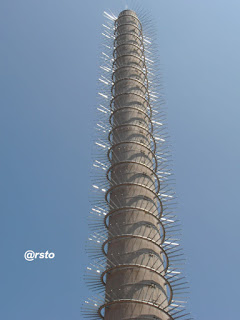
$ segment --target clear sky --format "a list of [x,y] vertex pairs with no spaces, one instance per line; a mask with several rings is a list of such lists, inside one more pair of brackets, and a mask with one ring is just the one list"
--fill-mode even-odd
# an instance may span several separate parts
[[[84,250],[88,234],[87,217],[90,206],[88,202],[89,172],[91,160],[91,131],[96,103],[96,92],[99,61],[98,53],[101,40],[100,27],[104,20],[102,14],[104,10],[110,9],[117,13],[125,7],[125,1],[28,0],[0,0],[0,91],[0,136],[1,176],[0,180],[1,240],[1,297],[0,318],[6,320],[53,320],[81,320],[80,307],[83,300],[90,296],[84,285],[83,276],[88,260]],[[169,130],[171,137],[179,207],[178,212],[183,225],[183,242],[187,263],[186,268],[191,289],[191,309],[196,320],[222,320],[239,318],[240,257],[239,253],[240,233],[239,201],[240,155],[239,144],[240,128],[239,124],[240,110],[240,43],[239,39],[240,21],[239,17],[240,5],[239,0],[168,0],[137,1],[149,10],[155,21],[168,109]],[[31,249],[37,251],[53,251],[56,255],[54,260],[24,261],[24,252]]]

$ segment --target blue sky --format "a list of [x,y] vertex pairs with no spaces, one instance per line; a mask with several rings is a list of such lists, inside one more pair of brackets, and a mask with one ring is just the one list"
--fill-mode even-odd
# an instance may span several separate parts
[[[0,183],[1,201],[1,299],[0,318],[7,320],[23,319],[48,320],[82,319],[80,308],[82,301],[89,296],[82,279],[88,260],[84,250],[88,234],[87,217],[90,206],[88,202],[89,172],[91,160],[91,131],[97,99],[97,80],[99,61],[98,53],[101,40],[100,27],[104,20],[102,14],[104,10],[110,9],[117,13],[126,6],[124,1],[103,1],[21,0],[1,0],[0,5],[0,66],[1,72],[0,117],[1,175]],[[191,309],[196,320],[221,320],[237,318],[240,278],[238,270],[240,265],[239,248],[239,183],[240,171],[239,128],[240,82],[239,1],[216,0],[208,1],[181,0],[161,1],[135,1],[149,10],[155,21],[167,103],[169,130],[171,137],[179,208],[178,212],[183,226],[183,242],[187,263],[186,268],[191,289]],[[24,252],[30,249],[37,251],[53,251],[56,255],[55,260],[24,261]]]

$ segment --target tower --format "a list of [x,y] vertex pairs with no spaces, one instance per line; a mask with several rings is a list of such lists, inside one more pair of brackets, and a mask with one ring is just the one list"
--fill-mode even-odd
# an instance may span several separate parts
[[[99,299],[88,301],[84,314],[93,319],[116,320],[130,320],[157,319],[155,320],[190,319],[183,306],[183,301],[178,296],[184,288],[185,282],[178,269],[179,261],[175,259],[181,256],[179,246],[173,233],[175,220],[171,210],[172,194],[165,192],[169,182],[169,172],[163,169],[167,161],[164,152],[164,140],[163,123],[155,120],[163,114],[157,111],[152,102],[156,101],[150,74],[151,62],[146,44],[150,43],[144,35],[143,26],[136,12],[131,10],[124,10],[116,17],[107,14],[107,18],[115,24],[104,25],[107,30],[104,34],[108,39],[107,48],[113,53],[113,58],[104,52],[107,63],[104,67],[109,76],[103,76],[100,80],[111,88],[109,97],[109,91],[100,92],[100,96],[105,99],[105,103],[109,102],[109,110],[103,102],[98,109],[104,113],[105,120],[99,120],[98,126],[107,140],[99,138],[97,145],[101,147],[107,158],[102,157],[95,161],[95,167],[104,171],[103,179],[94,178],[100,185],[94,184],[98,196],[95,196],[92,212],[94,216],[91,226],[95,232],[91,239],[91,244],[88,250],[90,254],[95,260],[89,269],[88,282],[89,286],[102,292],[103,300]],[[105,205],[103,204],[101,196],[104,196]],[[107,116],[109,121],[109,127],[106,123]]]

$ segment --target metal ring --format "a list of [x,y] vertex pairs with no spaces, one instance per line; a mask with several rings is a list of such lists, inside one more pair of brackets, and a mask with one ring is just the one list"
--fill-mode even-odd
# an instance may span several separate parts
[[[114,67],[112,68],[117,67],[116,64],[117,60],[124,57],[128,57],[127,56],[136,58],[140,61],[144,63],[143,64],[146,70],[146,64],[144,55],[140,56],[133,54],[125,54],[121,55],[117,56],[119,57],[114,58],[112,65]],[[141,58],[143,57],[144,59]]]
[[124,24],[119,24],[116,26],[115,27],[114,31],[114,35],[116,35],[116,32],[119,30],[117,29],[123,26],[126,26],[127,25],[135,27],[139,32],[142,36],[142,29],[139,28],[138,25],[137,25],[133,23],[122,23]]
[[[154,214],[152,212],[142,208],[138,207],[121,207],[123,208],[119,208],[109,211],[107,215],[105,216],[104,217],[104,223],[106,228],[107,228],[108,230],[109,226],[107,223],[107,219],[113,214],[118,213],[116,214],[120,214],[122,213],[118,211],[127,210],[136,210],[141,211],[148,215],[150,215],[155,218],[160,225],[162,229],[162,239],[161,244],[163,244],[165,240],[165,229],[163,224],[161,220],[160,221],[161,217],[159,218]],[[159,211],[158,214],[160,215]],[[161,234],[160,235],[161,237]]]
[[158,164],[156,156],[152,151],[152,150],[147,147],[143,144],[139,142],[127,141],[123,142],[120,142],[116,144],[111,146],[108,150],[108,151],[107,155],[110,162],[111,162],[110,156],[110,152],[113,151],[113,148],[118,146],[122,144],[135,144],[143,147],[149,151],[149,153],[151,153],[154,159],[155,163],[155,169],[154,169],[156,172]]
[[132,109],[142,113],[148,119],[151,126],[151,134],[153,131],[153,127],[151,119],[148,115],[148,114],[143,111],[140,109],[136,107],[127,106],[127,107],[118,108],[114,110],[111,114],[109,120],[109,124],[110,122],[111,126],[113,126],[112,119],[112,118],[115,114],[116,112],[126,109]]
[[112,95],[114,93],[112,92],[114,88],[117,83],[125,80],[129,80],[137,82],[140,84],[146,89],[145,94],[148,92],[148,82],[146,86],[145,83],[137,79],[129,77],[125,77],[115,80],[113,84],[111,90]]
[[[122,182],[124,183],[119,183],[115,185],[113,185],[106,191],[105,195],[105,199],[108,204],[110,204],[110,203],[107,197],[108,197],[109,193],[115,189],[119,187],[120,188],[124,186],[134,186],[143,188],[153,193],[155,197],[156,197],[160,204],[160,207],[162,207],[162,203],[160,199],[155,190],[153,190],[149,187],[143,184],[138,183],[126,182]],[[141,196],[143,195],[138,195]]]
[[[137,127],[142,129],[150,135],[150,139],[152,139],[148,142],[143,144],[145,145],[150,149],[152,147],[151,143],[153,143],[153,151],[155,154],[156,150],[156,143],[154,138],[150,131],[149,131],[144,127],[134,124],[123,124],[115,127],[109,132],[108,139],[111,145],[116,145],[116,141],[114,144],[113,143],[111,139],[114,130],[117,129],[124,127]],[[135,142],[134,140],[131,142]],[[120,140],[119,142],[121,142]],[[136,142],[138,142],[137,140]]]
[[[147,69],[145,72],[141,69],[135,66],[128,65],[124,65],[120,67],[117,67],[114,71],[113,69],[112,78],[112,82],[113,84],[116,80],[117,82],[116,77],[116,73],[117,71],[121,71],[121,69],[126,69],[124,68],[130,69],[134,69],[139,71],[137,72],[141,72],[141,74],[143,77],[143,78],[142,82],[144,83],[146,82],[148,88],[148,86]],[[118,80],[119,80],[123,78],[118,78]]]
[[[141,27],[142,29],[142,25],[140,21],[137,16],[135,16],[131,14],[123,14],[125,15],[118,16],[118,17],[114,22],[115,27],[118,22],[118,20],[124,17],[128,17],[127,16],[134,18],[136,21],[137,19],[137,21]],[[122,12],[126,11],[128,10],[125,10]]]
[[112,74],[112,80],[114,83],[114,79],[113,79],[115,75],[115,73],[121,69],[126,68],[132,68],[137,70],[143,74],[145,78],[144,77],[144,82],[147,78],[147,69],[145,74],[142,69],[137,67],[133,65],[124,65],[122,66],[121,66],[114,70]]
[[113,133],[113,131],[122,127],[126,127],[130,126],[139,128],[144,130],[150,135],[150,139],[151,138],[154,145],[154,146],[153,152],[156,152],[156,142],[154,137],[151,132],[146,129],[146,128],[136,124],[123,124],[113,127],[111,131],[109,132],[108,137],[108,139],[109,141],[112,145],[111,136]]
[[[138,55],[128,54],[122,55],[115,58],[115,56],[112,65],[114,72],[113,70],[112,76],[112,81],[114,76],[115,72],[122,68],[134,68],[141,71],[145,78],[144,79],[147,83],[147,88],[148,86],[148,79],[147,77],[148,73],[145,58],[144,54],[143,52],[142,56],[143,57],[137,56]],[[145,70],[145,74],[142,69],[137,67],[134,65],[123,65],[117,66],[117,60],[122,57],[126,57],[124,56],[131,56],[138,59],[143,62],[143,66]],[[145,59],[142,60],[142,57]],[[114,69],[115,67],[115,71]]]
[[[133,122],[134,123],[128,122],[130,123],[126,122],[127,123],[123,123],[119,125],[115,125],[111,123],[110,122],[112,129],[111,131],[116,130],[114,129],[120,126],[137,126],[142,129],[143,129],[148,132],[151,136],[153,136],[152,131],[149,127],[149,124],[144,125],[146,126],[142,125],[139,125]],[[141,120],[137,120],[141,123],[142,123],[142,118],[139,119]]]
[[109,182],[110,181],[112,180],[109,178],[109,174],[112,169],[119,165],[126,164],[134,164],[142,166],[146,168],[151,171],[155,178],[157,182],[157,193],[159,193],[160,189],[160,181],[155,171],[148,167],[146,164],[137,162],[135,161],[120,161],[122,162],[118,162],[114,164],[108,169],[106,173],[106,176]]
[[133,43],[122,43],[118,45],[114,48],[113,53],[113,57],[116,58],[115,54],[116,54],[119,47],[124,46],[133,46],[137,48],[137,49],[141,51],[142,56],[144,56],[144,48],[143,50],[140,46]]
[[159,310],[169,317],[169,319],[167,320],[174,320],[170,314],[164,310],[159,307],[159,305],[146,301],[131,299],[118,299],[120,300],[116,300],[109,302],[105,303],[98,309],[98,313],[101,318],[104,319],[104,317],[101,312],[102,310],[111,305],[115,304],[128,303],[143,304],[156,308],[159,312]]
[[[135,267],[139,268],[143,268],[149,271],[153,272],[157,274],[165,281],[169,288],[170,294],[170,295],[168,298],[168,306],[171,304],[173,296],[173,292],[171,284],[169,282],[161,273],[154,269],[148,266],[141,265],[135,264],[129,264],[127,265],[117,265],[117,266],[106,269],[101,275],[101,283],[102,281],[103,285],[106,285],[106,283],[104,280],[104,276],[111,271],[116,270],[114,269],[129,268],[135,268]],[[166,295],[167,297],[167,294]]]
[[162,202],[157,193],[150,188],[144,185],[142,185],[138,183],[122,183],[113,186],[108,189],[105,194],[105,199],[106,201],[110,206],[110,202],[108,200],[108,196],[111,191],[119,187],[128,186],[134,186],[143,188],[149,191],[153,194],[155,199],[157,199],[160,205],[161,210],[160,212],[160,216],[162,215],[163,211],[163,207]]
[[119,37],[128,35],[132,36],[136,38],[140,41],[141,46],[144,48],[143,38],[141,38],[135,34],[133,33],[127,32],[129,33],[122,33],[117,35],[114,40],[114,47],[116,47],[119,45],[117,44],[116,43],[119,38]]
[[133,19],[137,20],[137,21],[140,26],[142,31],[142,25],[138,18],[133,15],[129,14],[126,15],[123,15],[118,17],[118,19],[116,19],[114,23],[114,27],[117,28],[117,26],[115,25],[119,24],[119,21],[118,20],[124,17],[125,17],[129,16],[135,18]]
[[110,103],[110,107],[111,111],[113,111],[112,104],[115,99],[121,96],[126,95],[134,95],[143,99],[147,104],[147,109],[149,109],[149,116],[151,119],[152,115],[152,109],[150,104],[148,100],[143,96],[133,92],[127,92],[119,94],[118,94],[111,99]]
[[119,82],[126,80],[129,80],[137,82],[140,84],[141,84],[142,88],[143,86],[145,90],[144,94],[146,95],[147,93],[148,99],[149,101],[150,99],[150,98],[148,90],[148,82],[146,87],[144,83],[145,82],[140,81],[140,80],[129,77],[124,77],[126,78],[122,78],[115,81],[112,86],[111,89],[112,96],[114,95],[113,90],[114,88],[115,90],[115,85]]
[[109,238],[103,242],[102,246],[101,246],[103,254],[106,256],[107,256],[107,252],[105,250],[105,245],[109,242],[121,239],[128,238],[135,238],[143,240],[150,242],[158,247],[161,251],[161,252],[164,256],[166,260],[166,265],[164,268],[163,272],[166,272],[169,266],[169,259],[167,254],[165,250],[155,241],[151,239],[140,235],[124,234],[125,235],[120,235]]

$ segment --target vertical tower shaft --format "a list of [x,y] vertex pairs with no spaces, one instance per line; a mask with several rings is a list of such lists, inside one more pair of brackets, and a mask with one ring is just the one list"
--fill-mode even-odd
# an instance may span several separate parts
[[151,107],[149,103],[148,82],[147,70],[145,63],[144,48],[141,25],[135,12],[128,10],[121,12],[116,21],[114,52],[114,64],[112,93],[113,97],[111,102],[112,112],[110,120],[112,127],[109,137],[111,144],[109,155],[111,165],[108,171],[108,176],[110,183],[110,188],[106,194],[106,199],[109,204],[109,212],[106,218],[106,223],[108,230],[108,238],[103,247],[105,253],[107,257],[107,269],[104,275],[106,286],[105,320],[156,319],[166,320],[172,318],[167,314],[168,298],[168,288],[165,273],[168,263],[167,255],[161,246],[164,239],[164,230],[161,226],[160,218],[162,207],[161,201],[158,196],[160,185],[156,174],[157,162],[155,155],[156,144],[153,137],[151,117]]

